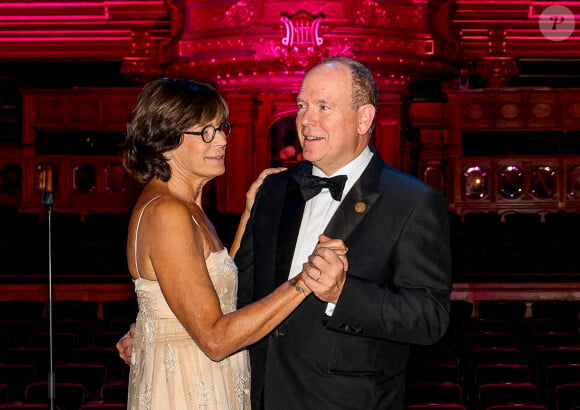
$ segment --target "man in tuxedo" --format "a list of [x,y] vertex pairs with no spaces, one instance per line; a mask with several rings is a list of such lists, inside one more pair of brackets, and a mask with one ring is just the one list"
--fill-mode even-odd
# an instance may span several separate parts
[[[322,235],[343,239],[348,248],[348,272],[335,277],[325,270],[306,265],[307,285],[315,292],[269,336],[251,347],[253,408],[266,410],[403,409],[406,365],[411,344],[433,344],[445,334],[449,318],[451,279],[448,214],[446,202],[442,194],[413,177],[386,165],[369,143],[377,107],[377,88],[372,73],[357,61],[343,57],[332,57],[319,63],[305,75],[297,100],[298,109],[296,124],[305,163],[283,172],[268,176],[257,195],[241,246],[235,258],[239,271],[239,305],[243,306],[269,294],[277,285],[298,273]],[[331,292],[320,291],[332,282]]]

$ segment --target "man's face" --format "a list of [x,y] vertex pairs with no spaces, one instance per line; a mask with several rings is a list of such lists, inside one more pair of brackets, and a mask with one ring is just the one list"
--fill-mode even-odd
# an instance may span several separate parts
[[357,157],[367,145],[367,136],[359,134],[358,124],[359,120],[358,111],[352,107],[352,82],[350,70],[345,64],[337,63],[320,65],[314,68],[305,76],[297,100],[298,109],[296,123],[299,141],[303,149],[303,158],[320,168],[326,175],[330,175]]

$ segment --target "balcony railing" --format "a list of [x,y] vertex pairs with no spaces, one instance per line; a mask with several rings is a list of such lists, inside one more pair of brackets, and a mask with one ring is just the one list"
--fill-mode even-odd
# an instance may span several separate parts
[[513,156],[511,157],[465,157],[450,161],[450,177],[448,197],[451,209],[462,215],[471,212],[495,212],[502,214],[517,212],[538,213],[542,215],[554,212],[580,212],[580,158],[576,156],[561,157],[547,156],[535,156],[531,157]]
[[140,186],[127,175],[118,156],[60,155],[35,155],[32,159],[16,155],[12,156],[0,156],[0,203],[19,207],[22,212],[41,212],[43,207],[42,196],[48,190],[52,191],[53,209],[58,212],[71,212],[83,214],[94,213],[125,213],[130,210],[140,190]]

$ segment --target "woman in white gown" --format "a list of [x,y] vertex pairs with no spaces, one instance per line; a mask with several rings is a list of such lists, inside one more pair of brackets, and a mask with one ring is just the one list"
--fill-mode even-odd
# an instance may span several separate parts
[[[225,152],[231,126],[228,121],[228,107],[223,99],[211,86],[186,80],[162,78],[148,83],[144,88],[128,122],[123,164],[129,173],[145,186],[135,205],[129,226],[127,246],[128,267],[135,285],[139,306],[129,380],[128,409],[168,409],[175,410],[198,409],[249,409],[250,373],[248,356],[244,348],[268,334],[310,294],[301,274],[281,286],[266,298],[236,311],[237,269],[202,207],[202,190],[206,183],[225,172]],[[341,258],[346,265],[344,244],[337,239],[319,245],[310,259],[309,268],[316,274],[316,265],[332,258]],[[264,178],[277,169],[264,170],[248,191],[247,202],[231,251],[235,252],[247,221],[255,193]]]

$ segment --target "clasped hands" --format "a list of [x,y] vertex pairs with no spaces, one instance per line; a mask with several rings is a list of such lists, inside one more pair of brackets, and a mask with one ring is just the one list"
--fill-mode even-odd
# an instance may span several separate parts
[[[313,252],[309,257],[307,262],[303,264],[302,278],[305,284],[320,300],[336,304],[341,293],[346,279],[346,273],[348,269],[348,261],[346,257],[348,249],[342,240],[336,239],[332,239],[320,234],[318,244]],[[119,355],[126,364],[130,364],[134,341],[135,327],[134,323],[128,332],[118,341],[116,345]]]
[[348,269],[348,261],[346,256],[348,249],[342,240],[338,239],[331,239],[324,235],[320,235],[318,244],[313,252],[309,257],[307,262],[303,264],[303,271],[302,278],[307,286],[315,295],[319,300],[336,304],[344,286]]

